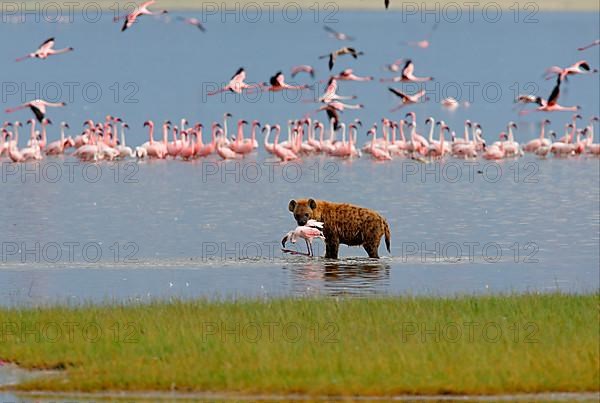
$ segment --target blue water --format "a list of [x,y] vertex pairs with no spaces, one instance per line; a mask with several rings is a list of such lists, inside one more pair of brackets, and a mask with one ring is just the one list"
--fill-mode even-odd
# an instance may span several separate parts
[[[314,157],[288,165],[271,164],[262,150],[240,162],[221,163],[215,158],[191,162],[157,161],[81,164],[69,157],[16,166],[2,158],[0,294],[0,305],[186,297],[310,295],[439,294],[561,290],[587,293],[599,289],[600,167],[598,158],[540,159],[530,157],[493,163],[452,160],[427,165],[401,158],[382,165],[367,158],[345,161]],[[85,119],[101,120],[108,114],[122,117],[132,126],[127,143],[134,145],[147,140],[143,121],[187,118],[208,125],[227,111],[240,119],[282,124],[316,110],[318,105],[280,94],[264,94],[257,100],[230,96],[205,98],[203,88],[227,81],[239,66],[245,66],[249,81],[266,81],[274,72],[304,63],[316,65],[318,79],[327,79],[326,63],[316,57],[340,46],[308,17],[294,24],[279,18],[273,21],[231,23],[209,18],[205,35],[189,26],[147,18],[124,34],[106,18],[94,24],[78,18],[72,23],[0,24],[0,36],[16,39],[2,42],[2,109],[38,97],[69,102],[66,108],[51,109],[50,138],[56,138],[60,120],[69,121],[75,135]],[[595,14],[539,13],[537,24],[515,23],[509,15],[494,24],[481,20],[439,24],[428,50],[403,47],[400,41],[422,39],[432,26],[411,18],[404,24],[398,13],[338,12],[335,28],[359,38],[352,44],[367,54],[357,60],[341,57],[333,72],[352,66],[357,75],[392,76],[381,67],[401,57],[414,59],[417,75],[433,75],[437,81],[426,85],[432,101],[390,114],[397,101],[378,80],[366,83],[340,83],[340,94],[357,94],[365,110],[344,112],[346,121],[359,117],[367,126],[385,116],[401,119],[406,111],[416,111],[420,129],[429,114],[445,121],[460,134],[465,118],[480,122],[488,139],[495,138],[510,119],[518,122],[517,140],[523,143],[537,135],[539,116],[518,117],[513,104],[515,93],[528,93],[527,83],[534,83],[545,98],[555,84],[540,77],[547,66],[567,65],[584,58],[597,67],[600,47],[581,52],[574,50],[600,36]],[[376,209],[388,219],[392,230],[392,254],[380,247],[381,261],[369,261],[362,249],[342,246],[340,263],[281,254],[279,241],[295,225],[286,208],[290,199],[305,197],[348,202]],[[562,105],[580,104],[585,118],[600,111],[598,74],[570,79],[560,98]],[[56,36],[57,47],[74,46],[74,53],[15,64],[13,59],[30,51],[48,36]],[[438,102],[447,95],[472,104],[452,112],[442,109]],[[572,114],[551,114],[552,128],[561,134]],[[31,113],[24,111],[0,118],[26,120]],[[360,130],[359,143],[366,141],[366,130]],[[325,248],[319,243],[315,249],[322,256]]]

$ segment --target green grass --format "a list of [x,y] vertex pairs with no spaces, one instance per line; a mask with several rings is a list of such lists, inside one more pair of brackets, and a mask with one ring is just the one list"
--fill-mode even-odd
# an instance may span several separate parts
[[[520,392],[575,391],[599,391],[600,374],[599,293],[581,296],[558,294],[494,296],[472,296],[451,298],[415,297],[386,297],[371,299],[297,299],[171,302],[145,305],[65,307],[26,309],[0,309],[0,358],[27,368],[65,368],[59,377],[39,378],[17,386],[20,390],[84,391],[130,390],[135,391],[206,391],[252,393],[290,393],[347,395],[434,394],[494,394]],[[102,330],[96,341],[92,332],[86,338],[82,330],[86,326]],[[70,326],[75,329],[71,337],[66,330]],[[129,322],[135,325],[127,332],[125,326]],[[481,333],[486,323],[488,334]]]

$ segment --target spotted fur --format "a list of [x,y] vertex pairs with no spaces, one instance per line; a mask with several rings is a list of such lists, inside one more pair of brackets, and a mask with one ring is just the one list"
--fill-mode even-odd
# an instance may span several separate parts
[[324,223],[323,231],[325,238],[327,258],[337,259],[339,246],[340,243],[352,246],[363,246],[370,258],[379,258],[378,251],[381,237],[385,236],[386,249],[390,252],[390,231],[388,223],[380,214],[373,210],[345,203],[335,203],[322,200],[306,199],[290,200],[288,208],[293,214],[298,225],[304,225],[310,218]]

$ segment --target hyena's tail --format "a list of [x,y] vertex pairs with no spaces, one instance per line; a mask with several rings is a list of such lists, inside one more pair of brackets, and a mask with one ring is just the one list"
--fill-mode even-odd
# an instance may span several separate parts
[[385,242],[388,253],[391,253],[390,242],[391,242],[391,238],[390,229],[389,225],[385,219],[383,219],[384,226]]

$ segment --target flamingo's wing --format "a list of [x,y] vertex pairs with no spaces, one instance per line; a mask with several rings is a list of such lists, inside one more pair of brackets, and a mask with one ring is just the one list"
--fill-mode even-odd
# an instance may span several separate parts
[[325,110],[328,117],[329,121],[334,120],[334,130],[338,130],[339,126],[339,115],[336,109],[332,107],[326,107]]
[[38,120],[41,124],[45,116],[45,113],[39,108],[33,105],[29,105],[30,108],[36,117],[37,121]]
[[329,70],[331,71],[334,65],[335,58],[334,53],[331,53],[329,56],[329,64],[328,62]]
[[384,0],[384,5],[386,10],[387,9],[389,8],[390,0]]
[[399,97],[404,101],[408,99],[408,96],[400,91],[390,87],[388,87],[388,90],[394,94]]
[[408,75],[412,75],[414,71],[414,64],[411,60],[407,60],[407,61],[403,70],[403,75],[408,76]]
[[282,72],[280,71],[278,72],[270,78],[269,83],[274,87],[278,87],[282,86],[283,82],[284,82],[283,77],[284,79]]
[[236,72],[231,78],[232,81],[236,81],[240,82],[244,81],[245,77],[245,71],[243,67],[240,67]]
[[42,51],[47,51],[52,48],[53,48],[55,43],[55,39],[53,36],[45,41],[39,46],[39,50]]
[[324,30],[335,35],[336,34],[338,34],[338,32],[331,28],[327,26],[324,26]]
[[139,9],[143,9],[148,7],[155,3],[157,1],[155,0],[150,0],[143,3],[139,6]]
[[553,106],[556,104],[560,94],[560,89],[561,79],[559,74],[558,76],[556,85],[554,88],[547,101],[547,106]]
[[423,89],[422,90],[415,94],[413,96],[414,99],[418,100],[423,97],[426,93],[426,91],[427,90]]

